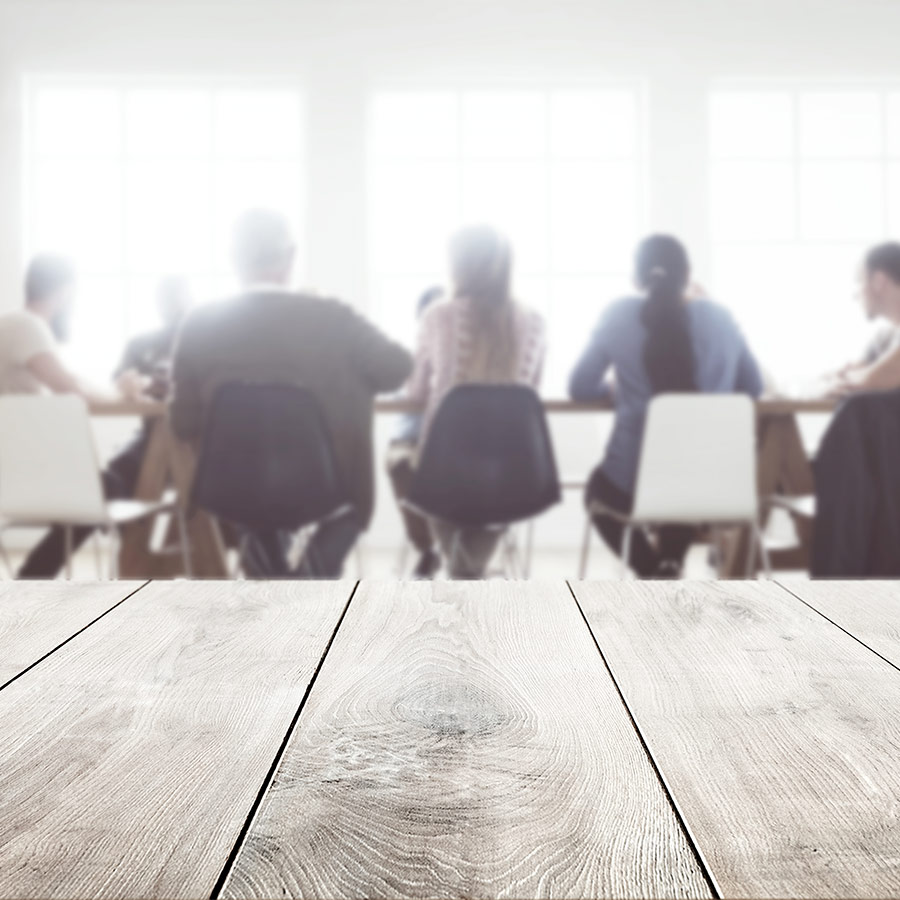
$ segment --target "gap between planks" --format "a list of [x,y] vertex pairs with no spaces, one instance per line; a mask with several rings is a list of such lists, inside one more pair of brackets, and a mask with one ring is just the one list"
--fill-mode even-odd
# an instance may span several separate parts
[[273,760],[228,857],[210,895],[211,900],[217,900],[232,870],[258,814],[260,808],[280,765],[310,694],[317,681],[320,671],[342,625],[360,584],[358,579],[352,589],[335,627],[328,641]]
[[775,580],[774,582],[791,596],[798,600],[811,610],[820,616],[885,662],[897,671],[900,671],[900,667],[893,661],[884,655],[856,634],[829,616],[821,609],[805,599],[781,581]]
[[690,828],[658,763],[650,749],[644,735],[635,718],[618,681],[610,666],[606,656],[593,631],[570,581],[566,580],[566,586],[575,603],[579,613],[600,656],[651,766],[655,774],[692,851],[700,869],[714,897],[720,900],[724,896],[712,873],[712,870],[704,856],[695,837]]
[[0,690],[5,689],[25,675],[84,632],[150,584],[149,580],[140,584],[128,593],[120,600],[95,617],[55,646],[0,685]]

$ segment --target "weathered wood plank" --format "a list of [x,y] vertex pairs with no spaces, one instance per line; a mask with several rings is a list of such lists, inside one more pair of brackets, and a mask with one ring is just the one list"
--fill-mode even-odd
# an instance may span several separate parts
[[783,581],[784,587],[900,668],[900,583],[893,581],[864,581],[850,582],[828,581]]
[[900,895],[900,672],[773,583],[630,583],[613,585],[578,583],[572,586],[630,709],[702,855],[725,897],[883,897]]
[[0,897],[208,897],[244,825],[350,595],[352,584],[232,583],[159,583],[149,585],[0,693]]
[[0,687],[5,684],[142,586],[143,582],[118,582],[84,583],[55,581],[37,582],[22,581],[18,582],[0,582]]
[[363,581],[327,657],[282,760],[223,889],[224,897],[468,897],[710,896],[710,888],[645,753],[573,599],[564,584],[508,583],[367,584]]

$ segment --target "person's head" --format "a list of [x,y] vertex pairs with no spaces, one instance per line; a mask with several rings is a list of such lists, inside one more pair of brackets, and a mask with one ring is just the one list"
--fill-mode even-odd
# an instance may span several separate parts
[[873,247],[867,254],[861,271],[861,293],[865,311],[869,318],[886,317],[900,324],[900,243],[890,242]]
[[696,390],[693,350],[687,317],[686,294],[690,279],[690,263],[686,249],[676,238],[666,235],[652,235],[640,243],[635,257],[635,283],[647,296],[641,314],[647,334],[644,349],[644,361],[654,394],[666,392],[688,392]]
[[432,286],[425,291],[418,299],[416,303],[416,318],[421,317],[427,309],[435,303],[443,298],[445,293],[444,288],[440,286]]
[[261,209],[253,209],[241,215],[234,228],[232,250],[234,263],[241,282],[245,285],[262,282],[286,285],[290,282],[296,248],[287,219],[277,212]]
[[50,254],[41,254],[33,258],[26,269],[24,288],[26,307],[47,321],[59,341],[68,337],[69,319],[74,299],[76,279],[74,266],[65,258]]
[[468,354],[460,369],[460,377],[467,382],[504,382],[513,377],[517,361],[517,350],[512,313],[511,280],[512,254],[509,242],[503,234],[486,224],[465,227],[452,236],[450,244],[450,266],[454,297],[467,299],[473,318],[473,335]]
[[475,225],[460,229],[452,236],[450,244],[450,268],[455,296],[469,298],[478,308],[497,309],[510,301],[510,290],[512,259],[511,249],[507,238],[493,227],[486,225]]
[[177,329],[192,303],[192,299],[190,287],[188,280],[182,276],[165,276],[160,282],[157,288],[156,299],[159,316],[165,328],[173,330]]

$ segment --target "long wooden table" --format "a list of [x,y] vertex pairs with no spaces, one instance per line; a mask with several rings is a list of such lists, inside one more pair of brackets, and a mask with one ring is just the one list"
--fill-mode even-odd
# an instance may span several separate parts
[[[760,497],[765,498],[779,492],[787,496],[811,494],[814,486],[811,467],[802,441],[797,419],[800,414],[829,414],[835,406],[831,401],[812,400],[765,399],[758,402],[758,476]],[[94,416],[141,416],[152,421],[150,439],[136,490],[137,499],[158,500],[169,486],[175,486],[183,499],[189,496],[194,460],[192,448],[174,438],[169,427],[165,404],[154,402],[126,402],[94,409]],[[149,548],[153,522],[145,521],[128,526],[124,531],[119,570],[125,578],[164,578],[182,574],[180,555],[155,553]],[[213,521],[203,513],[193,512],[189,522],[195,578],[226,578],[227,570],[223,539]],[[811,539],[811,523],[796,517],[797,545],[771,554],[774,568],[801,569],[807,568]],[[748,533],[738,532],[723,548],[727,556],[721,569],[726,577],[741,578],[747,573]],[[543,404],[548,414],[609,414],[613,408],[609,402],[577,403],[566,400],[547,399]],[[387,399],[377,402],[376,412],[393,414],[416,411],[406,400]]]
[[898,583],[356,583],[168,582],[0,584],[0,895],[5,898],[256,897],[900,897],[900,590]]

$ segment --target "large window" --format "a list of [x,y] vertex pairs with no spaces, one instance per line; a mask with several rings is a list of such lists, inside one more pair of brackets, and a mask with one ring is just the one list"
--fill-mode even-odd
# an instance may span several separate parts
[[868,330],[862,310],[855,299],[857,270],[867,246],[900,231],[900,92],[878,87],[794,87],[734,88],[716,90],[711,97],[711,226],[714,266],[713,285],[723,301],[735,308],[760,357],[777,382],[788,387],[819,371],[859,356]]
[[387,328],[407,341],[414,335],[414,300],[428,285],[446,283],[446,238],[458,224],[489,221],[508,232],[515,251],[515,290],[518,297],[547,315],[551,350],[544,382],[547,393],[559,393],[593,322],[606,301],[628,289],[632,252],[644,220],[642,104],[638,90],[620,88],[569,91],[461,92],[394,92],[377,94],[370,108],[370,266],[374,315]]
[[296,91],[258,86],[186,85],[109,82],[57,82],[38,79],[26,88],[26,256],[38,251],[57,251],[71,256],[79,269],[79,294],[70,350],[74,366],[98,377],[110,375],[126,337],[155,325],[154,289],[160,276],[170,273],[188,275],[201,300],[232,287],[227,254],[228,234],[235,217],[246,207],[264,205],[283,210],[300,229],[303,209],[301,111]]

